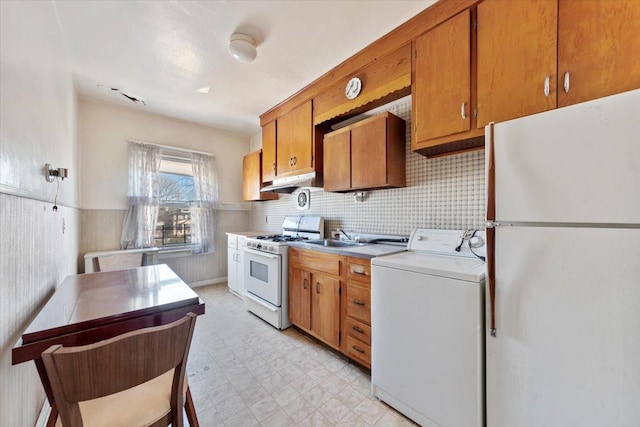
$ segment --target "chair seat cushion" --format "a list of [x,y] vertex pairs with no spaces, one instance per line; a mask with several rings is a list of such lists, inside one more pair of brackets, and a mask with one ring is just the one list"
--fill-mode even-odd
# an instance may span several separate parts
[[[170,411],[170,396],[174,370],[172,369],[164,374],[144,383],[118,393],[87,401],[79,402],[82,419],[85,427],[120,427],[149,426],[163,417]],[[59,416],[55,427],[63,427]]]

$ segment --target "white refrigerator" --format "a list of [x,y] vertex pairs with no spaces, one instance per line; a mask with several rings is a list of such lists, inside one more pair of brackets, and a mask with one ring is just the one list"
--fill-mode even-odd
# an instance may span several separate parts
[[487,427],[640,427],[640,89],[606,98],[489,126],[486,130],[487,202],[486,383]]

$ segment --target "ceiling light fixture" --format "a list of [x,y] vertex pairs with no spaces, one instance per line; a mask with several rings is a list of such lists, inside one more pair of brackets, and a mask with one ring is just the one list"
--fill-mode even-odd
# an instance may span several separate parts
[[254,60],[257,55],[256,44],[254,39],[248,35],[240,33],[235,33],[230,36],[229,49],[233,57],[239,62],[248,63]]

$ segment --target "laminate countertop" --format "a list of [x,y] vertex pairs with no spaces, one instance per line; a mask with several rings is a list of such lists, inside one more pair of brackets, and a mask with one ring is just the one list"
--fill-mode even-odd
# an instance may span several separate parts
[[340,247],[326,246],[309,243],[300,241],[301,242],[293,242],[289,243],[289,246],[302,249],[313,250],[328,253],[360,258],[367,259],[371,259],[380,256],[406,251],[406,245],[387,244],[377,243],[367,243],[361,246]]

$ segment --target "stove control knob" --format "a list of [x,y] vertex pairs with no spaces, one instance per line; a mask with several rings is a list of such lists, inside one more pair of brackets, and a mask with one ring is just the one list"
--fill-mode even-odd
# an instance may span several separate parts
[[257,249],[261,249],[262,247],[262,245],[261,244],[257,244],[256,247]]
[[267,249],[269,251],[273,251],[274,249],[274,247],[272,246],[268,246]]

